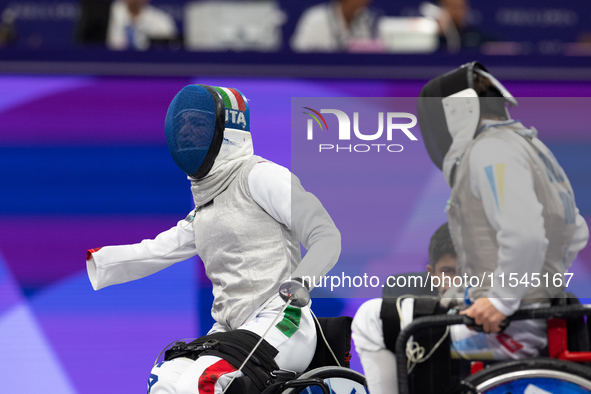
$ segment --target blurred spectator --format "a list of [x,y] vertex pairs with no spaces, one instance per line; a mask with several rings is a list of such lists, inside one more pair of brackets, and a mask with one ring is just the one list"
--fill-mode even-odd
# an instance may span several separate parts
[[149,48],[151,40],[174,40],[177,36],[177,28],[173,18],[168,14],[150,5],[148,0],[115,0],[111,6],[106,39],[106,43],[108,48],[116,50],[135,49],[140,50],[145,50]]
[[487,35],[480,29],[469,23],[470,7],[469,0],[438,0],[439,7],[429,3],[423,3],[420,8],[422,14],[436,19],[440,27],[440,48],[446,48],[449,53],[456,53],[462,50],[478,50],[483,42],[494,41],[491,36]]
[[173,17],[161,10],[149,4],[149,0],[83,0],[81,5],[82,11],[77,30],[77,41],[83,43],[96,43],[105,44],[109,49],[118,50],[134,49],[139,50],[147,50],[153,42],[173,41],[177,40],[177,28]]
[[0,47],[10,44],[14,43],[16,39],[16,33],[15,29],[14,24],[16,17],[15,11],[10,8],[6,8],[2,13],[0,17]]
[[333,1],[312,6],[303,13],[297,24],[294,34],[291,39],[291,46],[294,51],[301,52],[331,52],[344,51],[349,48],[351,41],[358,40],[368,40],[373,39],[377,36],[376,29],[377,14],[366,7],[372,0],[331,0]]

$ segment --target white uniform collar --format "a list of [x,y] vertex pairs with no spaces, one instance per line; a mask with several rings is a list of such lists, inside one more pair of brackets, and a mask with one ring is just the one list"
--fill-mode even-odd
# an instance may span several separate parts
[[519,127],[520,129],[525,127],[517,120],[510,119],[508,120],[501,120],[483,119],[480,124],[480,126],[476,132],[476,136],[486,130],[490,128],[494,128],[511,125],[511,128]]

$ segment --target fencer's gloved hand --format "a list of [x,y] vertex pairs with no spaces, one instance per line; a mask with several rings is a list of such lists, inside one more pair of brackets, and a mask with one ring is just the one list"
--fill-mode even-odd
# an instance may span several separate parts
[[308,283],[301,278],[293,278],[293,279],[285,281],[281,284],[279,290],[279,294],[284,301],[292,300],[290,305],[297,307],[302,307],[306,306],[310,302],[309,287]]

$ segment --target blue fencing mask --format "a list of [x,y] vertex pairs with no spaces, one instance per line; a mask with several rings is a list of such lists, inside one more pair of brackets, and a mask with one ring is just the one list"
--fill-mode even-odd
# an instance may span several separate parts
[[223,99],[215,88],[205,85],[190,85],[183,88],[173,99],[168,109],[165,120],[165,132],[169,150],[174,161],[187,175],[195,179],[200,179],[207,175],[211,169],[218,154],[223,141],[224,135],[226,111]]

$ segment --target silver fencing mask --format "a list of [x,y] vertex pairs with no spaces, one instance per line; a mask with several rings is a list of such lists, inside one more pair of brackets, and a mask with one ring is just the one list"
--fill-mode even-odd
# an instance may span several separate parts
[[482,116],[494,119],[508,119],[506,104],[517,105],[517,101],[498,80],[493,77],[479,62],[472,62],[431,80],[424,86],[420,93],[418,103],[418,119],[424,142],[430,157],[437,167],[442,169],[443,160],[455,138],[473,139]]

